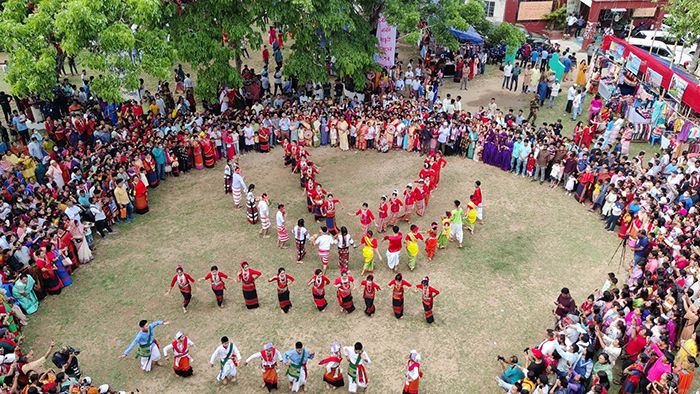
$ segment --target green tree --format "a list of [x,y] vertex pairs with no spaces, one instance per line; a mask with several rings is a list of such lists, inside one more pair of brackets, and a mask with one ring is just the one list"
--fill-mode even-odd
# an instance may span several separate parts
[[425,22],[438,43],[454,50],[458,49],[459,41],[450,33],[449,28],[455,28],[459,30],[465,30],[472,26],[482,33],[488,26],[488,21],[486,21],[483,0],[471,0],[466,3],[462,0],[386,0],[384,12],[387,16],[389,22],[398,26],[401,32],[406,33],[406,40],[412,42],[417,41],[421,33],[420,21]]
[[[671,32],[677,37],[690,37],[692,41],[700,46],[700,3],[696,0],[670,0],[665,9],[671,14],[673,22],[671,28]],[[700,51],[695,50],[692,61],[688,67],[689,71],[693,72],[697,69]]]
[[492,30],[489,40],[492,44],[498,44],[502,43],[506,45],[509,50],[516,49],[526,41],[526,36],[521,30],[509,23],[504,22],[499,24]]
[[52,98],[54,88],[60,76],[61,67],[68,57],[77,57],[82,64],[101,74],[91,87],[95,94],[109,101],[121,101],[123,89],[134,90],[138,87],[140,73],[147,73],[163,79],[169,75],[169,68],[176,55],[165,39],[167,32],[160,27],[162,6],[159,0],[41,0],[34,3],[24,0],[9,0],[4,3],[0,19],[0,29],[4,33],[0,38],[0,44],[9,52],[8,79],[14,94],[23,97],[35,94],[43,98]]

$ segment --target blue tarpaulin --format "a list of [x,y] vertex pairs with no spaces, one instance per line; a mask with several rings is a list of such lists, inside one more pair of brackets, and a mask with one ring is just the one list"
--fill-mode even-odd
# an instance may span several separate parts
[[480,34],[475,30],[472,25],[466,32],[458,30],[454,28],[450,28],[450,32],[459,40],[464,42],[468,42],[476,44],[483,44],[484,41]]

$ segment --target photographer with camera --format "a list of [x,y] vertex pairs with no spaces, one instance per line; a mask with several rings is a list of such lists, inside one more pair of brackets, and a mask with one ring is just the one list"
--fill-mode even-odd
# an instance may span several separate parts
[[500,379],[509,384],[513,384],[524,379],[525,375],[519,363],[518,357],[514,355],[507,359],[500,355],[496,357],[500,364],[501,368],[503,372]]
[[75,379],[80,379],[81,376],[81,372],[77,356],[81,353],[79,349],[67,346],[60,349],[52,355],[52,362],[68,376]]

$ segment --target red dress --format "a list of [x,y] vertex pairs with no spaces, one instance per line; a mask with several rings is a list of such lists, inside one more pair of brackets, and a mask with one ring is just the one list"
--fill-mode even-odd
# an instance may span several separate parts
[[325,298],[325,286],[330,284],[330,280],[325,276],[321,275],[320,277],[316,276],[312,277],[310,281],[308,282],[312,284],[312,293],[315,305],[319,311],[323,311],[327,307],[327,302]]
[[355,309],[352,297],[352,292],[351,283],[354,282],[354,278],[352,276],[348,276],[345,282],[342,279],[342,277],[336,278],[334,285],[338,287],[337,291],[337,295],[338,303],[347,313],[352,313]]
[[239,273],[238,277],[242,284],[242,290],[247,310],[248,309],[254,309],[259,307],[258,299],[257,294],[255,283],[255,279],[263,274],[258,271],[252,269],[248,269],[246,273],[243,271]]

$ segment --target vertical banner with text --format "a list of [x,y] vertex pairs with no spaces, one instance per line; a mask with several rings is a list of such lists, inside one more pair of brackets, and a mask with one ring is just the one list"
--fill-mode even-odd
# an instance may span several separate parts
[[392,26],[387,23],[385,16],[381,15],[378,22],[377,29],[378,48],[379,52],[375,54],[374,59],[377,64],[384,68],[389,69],[395,64],[395,60],[396,40],[397,30],[395,26]]

